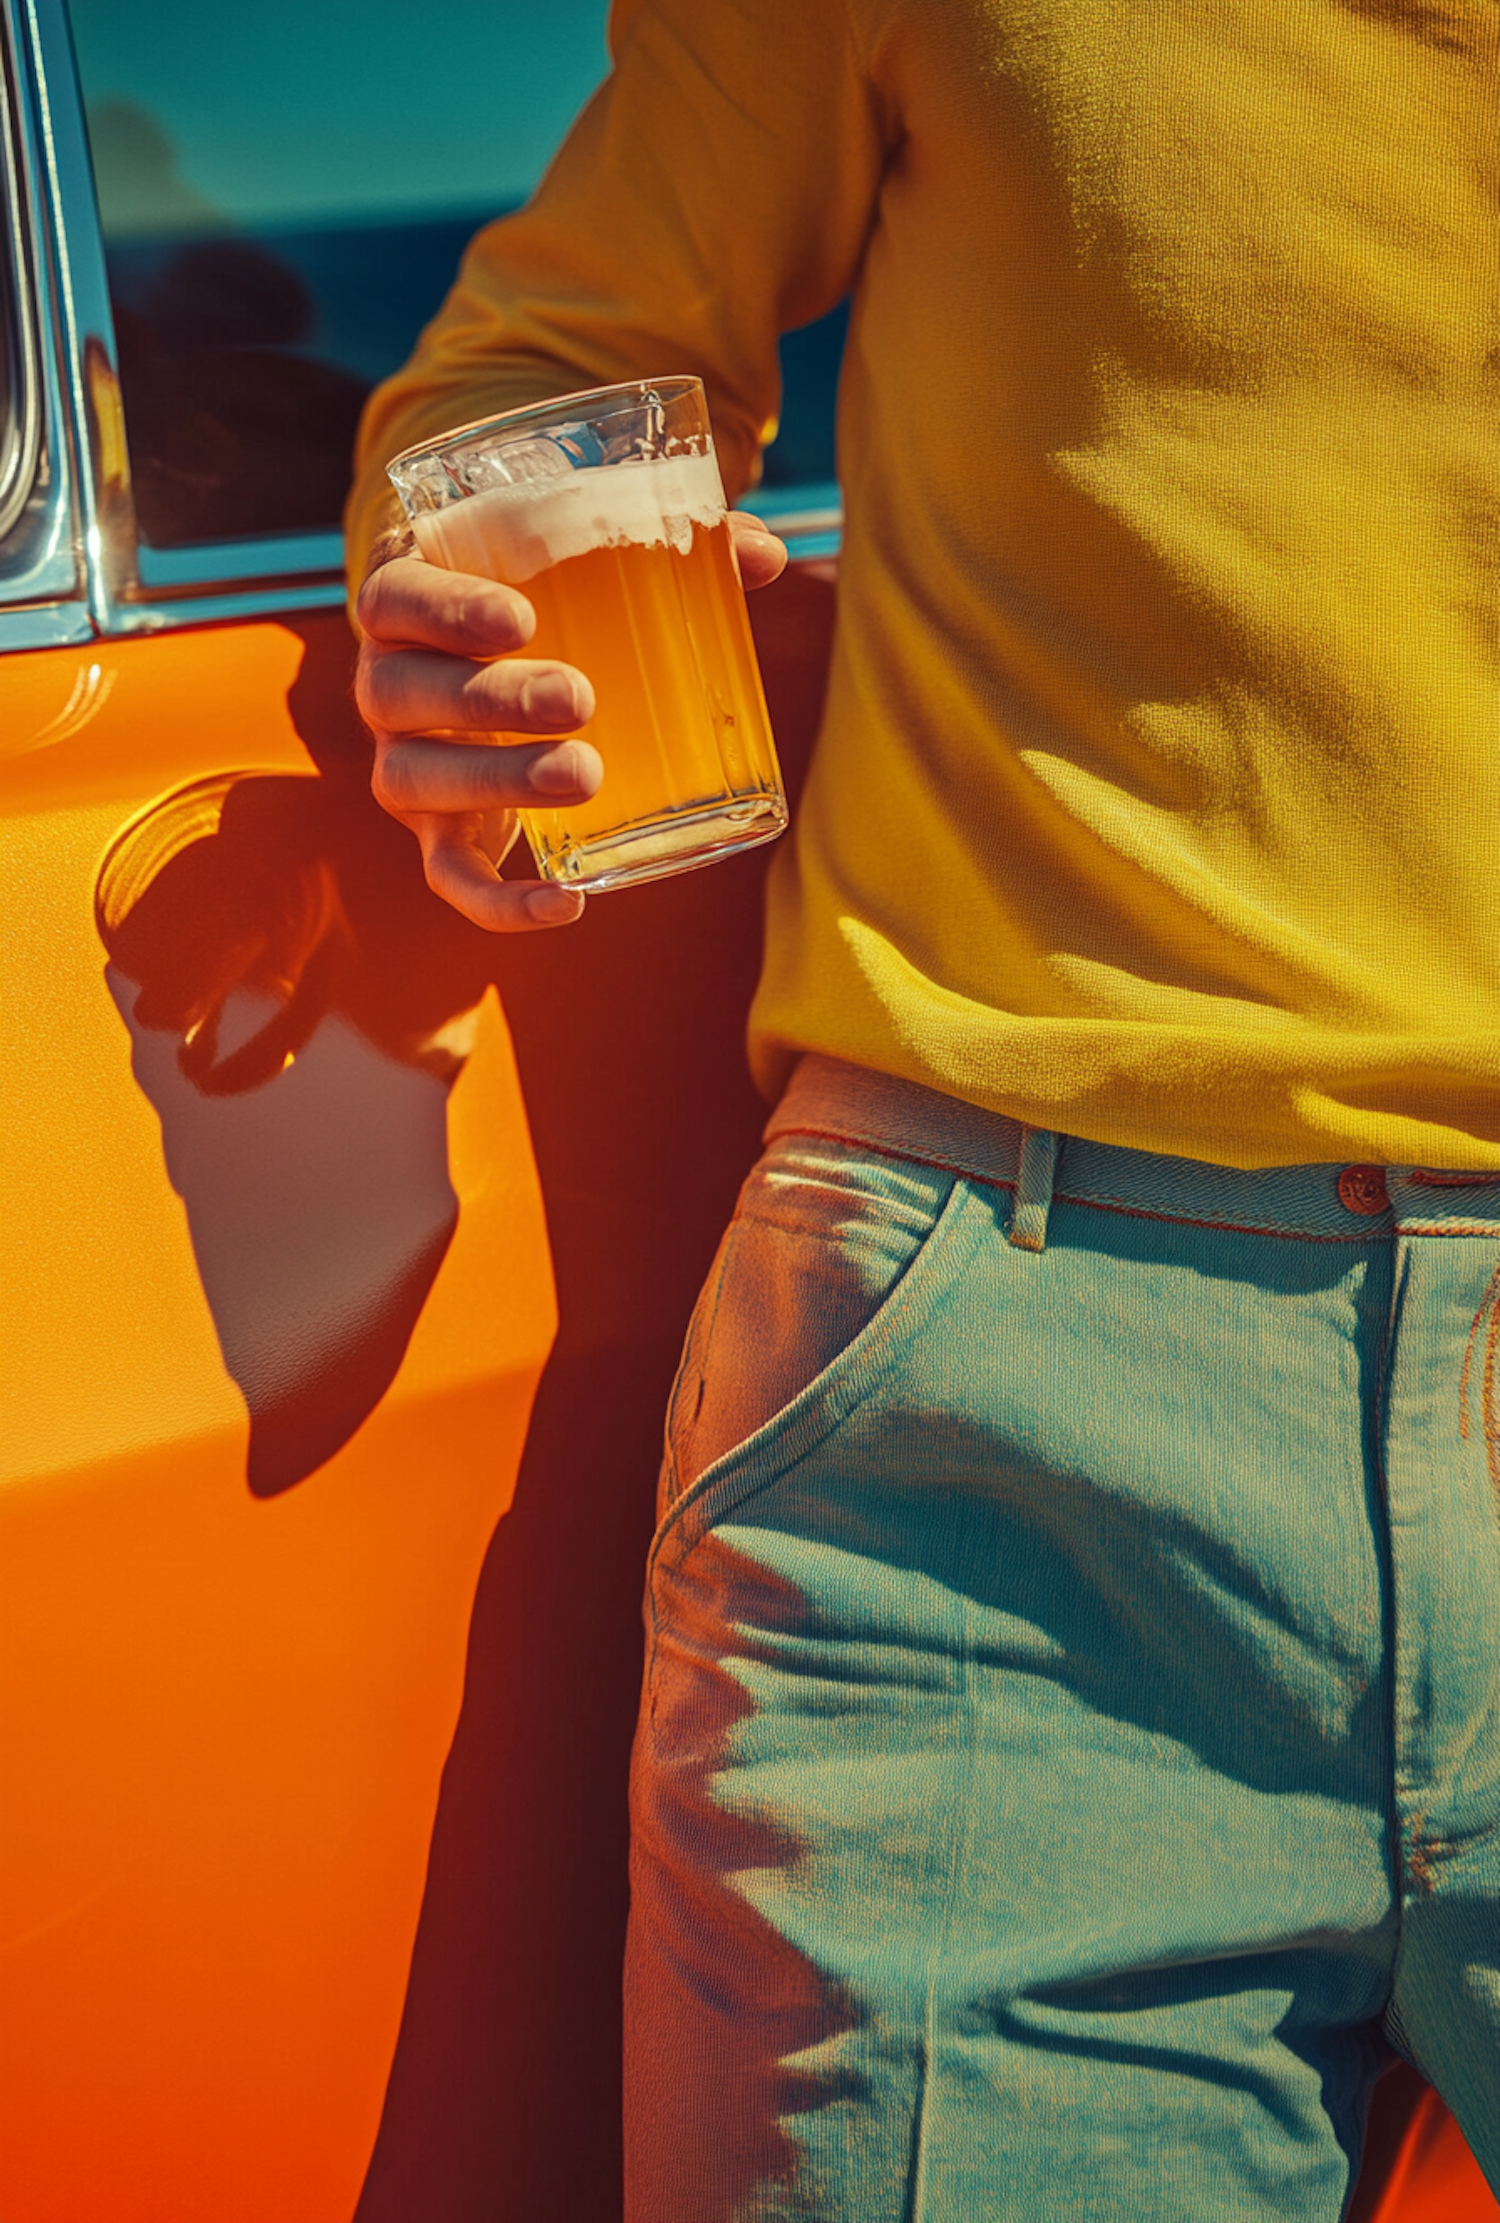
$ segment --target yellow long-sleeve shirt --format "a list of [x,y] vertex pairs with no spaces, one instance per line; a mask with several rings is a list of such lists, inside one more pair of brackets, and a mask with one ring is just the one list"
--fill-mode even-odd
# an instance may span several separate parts
[[794,834],[776,859],[751,1054],[768,1092],[804,1047],[911,1078],[1041,1127],[1241,1166],[1338,1159],[1499,1168],[1500,668],[1491,613],[1496,462],[1493,201],[1494,0],[641,0],[614,10],[615,72],[581,118],[528,209],[483,231],[411,365],[372,399],[349,526],[356,567],[389,512],[383,460],[427,433],[550,394],[635,376],[694,370],[707,384],[728,491],[744,489],[778,410],[776,336],[854,294],[838,421],[846,521],[835,656],[824,727]]

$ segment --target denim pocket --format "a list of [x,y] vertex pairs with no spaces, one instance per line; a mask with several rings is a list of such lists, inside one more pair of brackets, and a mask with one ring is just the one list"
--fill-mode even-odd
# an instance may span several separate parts
[[957,1184],[954,1174],[827,1137],[778,1137],[749,1177],[692,1319],[669,1407],[660,1510],[664,1516],[712,1470],[767,1433],[873,1329],[932,1235]]

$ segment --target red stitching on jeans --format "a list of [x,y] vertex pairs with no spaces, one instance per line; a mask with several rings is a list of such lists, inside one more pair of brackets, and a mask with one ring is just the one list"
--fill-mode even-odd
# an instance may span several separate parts
[[1500,1174],[1478,1174],[1436,1172],[1413,1169],[1403,1169],[1402,1178],[1412,1184],[1436,1186],[1466,1187],[1471,1186],[1487,1187],[1500,1185]]
[[1495,1382],[1497,1349],[1500,1345],[1500,1267],[1495,1269],[1472,1323],[1466,1345],[1459,1386],[1459,1431],[1462,1441],[1470,1437],[1468,1397],[1469,1381],[1480,1329],[1488,1315],[1479,1396],[1481,1426],[1486,1449],[1487,1466],[1491,1482],[1500,1488],[1500,1420],[1497,1416]]
[[1410,1236],[1471,1236],[1493,1237],[1500,1232],[1500,1223],[1493,1220],[1452,1219],[1448,1220],[1403,1220],[1399,1222],[1399,1233]]
[[1431,1896],[1436,1888],[1436,1879],[1433,1868],[1422,1841],[1414,1838],[1408,1854],[1408,1870],[1411,1877],[1425,1895]]
[[1437,1890],[1438,1878],[1435,1861],[1451,1854],[1454,1848],[1449,1841],[1424,1836],[1427,1815],[1425,1811],[1413,1817],[1408,1829],[1407,1873],[1425,1895],[1430,1896]]
[[1136,1207],[1113,1197],[1090,1197],[1060,1190],[1054,1192],[1054,1200],[1074,1203],[1168,1224],[1184,1225],[1217,1231],[1246,1232],[1287,1240],[1329,1243],[1359,1243],[1377,1239],[1377,1231],[1370,1229],[1340,1233],[1321,1233],[1298,1228],[1284,1228],[1254,1223],[1228,1222]]

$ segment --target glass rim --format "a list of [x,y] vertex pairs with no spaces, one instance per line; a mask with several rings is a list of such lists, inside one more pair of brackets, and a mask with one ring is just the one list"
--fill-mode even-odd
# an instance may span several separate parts
[[654,393],[672,401],[694,392],[704,399],[704,418],[708,418],[702,379],[694,374],[672,374],[662,377],[630,380],[553,397],[455,427],[427,440],[418,442],[391,457],[385,467],[389,474],[417,458],[438,457],[479,437],[554,419],[571,422],[619,414],[618,409],[583,406],[611,402],[620,397],[638,398]]

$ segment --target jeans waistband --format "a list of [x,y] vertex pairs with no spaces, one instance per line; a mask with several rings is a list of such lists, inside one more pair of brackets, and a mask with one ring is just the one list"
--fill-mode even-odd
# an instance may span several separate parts
[[1494,1236],[1500,1229],[1500,1175],[1425,1168],[1322,1163],[1247,1170],[1109,1145],[1036,1129],[915,1083],[820,1054],[803,1055],[764,1132],[767,1142],[791,1133],[825,1135],[943,1168],[1013,1193],[1012,1240],[1024,1248],[1041,1248],[1050,1201],[1078,1203],[1156,1218],[1304,1239],[1366,1244],[1394,1234]]

